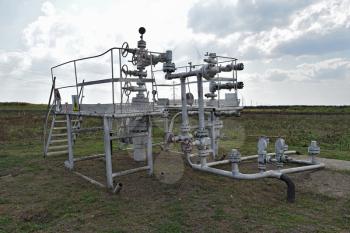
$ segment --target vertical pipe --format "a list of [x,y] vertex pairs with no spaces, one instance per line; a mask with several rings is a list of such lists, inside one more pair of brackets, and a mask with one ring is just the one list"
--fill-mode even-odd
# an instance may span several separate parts
[[106,172],[107,188],[113,188],[112,166],[111,153],[111,148],[110,129],[110,119],[106,117],[105,116],[103,120],[104,134],[104,148],[105,154],[106,168]]
[[121,54],[120,49],[118,49],[119,53],[119,66],[120,80],[119,78],[120,82],[120,96],[121,94],[120,99],[121,97],[120,104],[120,113],[122,113],[123,105],[123,96],[122,81],[122,73],[121,58]]
[[182,134],[183,136],[187,136],[188,132],[188,116],[187,109],[186,92],[186,78],[181,78],[181,94],[182,112],[182,128],[181,126]]
[[176,105],[175,102],[175,81],[173,81],[173,104]]
[[147,144],[147,157],[149,169],[149,175],[152,175],[153,173],[153,163],[152,140],[152,120],[150,115],[148,118],[148,127]]
[[204,109],[204,105],[203,92],[203,87],[202,76],[200,75],[197,76],[198,95],[198,108],[199,126],[199,130],[202,130],[202,132],[205,128]]
[[71,170],[73,169],[74,165],[74,158],[72,145],[73,143],[72,130],[71,119],[69,114],[66,114],[67,132],[68,150],[68,161],[65,161],[69,163],[65,163],[67,168]]
[[111,64],[112,80],[112,97],[113,109],[113,113],[115,113],[115,103],[114,88],[114,69],[113,54],[113,49],[109,50],[111,51]]
[[[151,65],[150,63],[151,73],[151,79],[153,79],[153,67],[152,69],[153,65],[153,61],[152,59],[153,57],[151,51],[150,53],[150,61]],[[155,99],[153,97],[152,106],[152,109],[154,112],[155,108]],[[152,98],[153,96],[154,97],[153,93],[154,87],[154,83],[152,80],[152,89],[151,87],[152,91]],[[146,87],[146,84],[145,85]]]
[[197,78],[198,96],[198,112],[199,124],[199,128],[197,133],[199,138],[200,143],[198,147],[198,151],[200,159],[201,167],[206,166],[206,158],[208,154],[206,148],[207,150],[207,144],[203,141],[203,137],[206,137],[205,123],[204,108],[203,88],[202,76],[198,74]]
[[216,136],[215,133],[216,135],[215,124],[215,115],[213,111],[212,110],[210,114],[211,130],[211,145],[212,153],[214,160],[216,157],[216,145],[215,140]]

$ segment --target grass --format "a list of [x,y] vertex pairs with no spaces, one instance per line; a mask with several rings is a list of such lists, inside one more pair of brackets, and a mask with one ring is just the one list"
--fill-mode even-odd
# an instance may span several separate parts
[[[0,232],[183,232],[348,232],[350,224],[350,199],[349,192],[340,197],[333,196],[321,191],[318,187],[323,186],[323,179],[309,185],[311,176],[318,174],[322,177],[329,177],[337,174],[350,182],[350,173],[324,170],[313,173],[296,174],[291,177],[295,181],[297,201],[293,204],[286,204],[285,199],[285,185],[275,180],[239,181],[195,171],[186,166],[179,180],[172,184],[163,183],[155,176],[150,177],[143,172],[123,177],[118,180],[124,184],[122,192],[115,196],[103,189],[99,189],[64,169],[63,164],[65,157],[42,158],[41,128],[44,111],[23,110],[18,105],[16,110],[7,105],[6,112],[0,103],[0,124],[1,128],[0,145]],[[233,147],[240,147],[243,154],[256,153],[256,135],[285,135],[290,148],[306,153],[308,142],[314,138],[321,143],[321,156],[332,158],[349,160],[350,152],[346,145],[349,141],[349,117],[342,114],[277,114],[247,113],[238,118],[223,118],[225,125],[223,131],[225,136],[220,145],[222,150],[227,152]],[[103,152],[102,134],[93,133],[79,136],[74,151],[78,156]],[[104,181],[104,165],[103,160],[81,162],[76,168]],[[126,152],[117,152],[113,162],[115,168],[121,169],[135,164]],[[100,123],[98,119],[92,119],[83,123],[92,126]],[[255,169],[256,163],[242,166],[243,170]],[[170,159],[169,163],[176,167],[180,160]],[[162,136],[159,129],[155,129],[158,139]],[[273,151],[273,137],[268,151]]]

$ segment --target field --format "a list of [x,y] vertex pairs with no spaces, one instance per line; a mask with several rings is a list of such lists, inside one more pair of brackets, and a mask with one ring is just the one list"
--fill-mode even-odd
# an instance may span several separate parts
[[[319,171],[290,175],[296,185],[296,202],[292,204],[285,201],[286,191],[285,185],[279,181],[271,179],[252,181],[239,181],[191,170],[178,155],[162,153],[159,148],[155,148],[155,174],[150,177],[144,172],[122,177],[123,189],[119,194],[113,195],[103,189],[98,188],[64,169],[63,163],[66,157],[52,157],[44,159],[42,155],[42,130],[45,105],[15,104],[0,104],[0,232],[350,232],[350,172],[325,169]],[[305,154],[310,140],[320,141],[321,157],[350,161],[350,107],[336,107],[278,106],[280,107],[246,108],[240,117],[223,118],[225,126],[220,156],[224,157],[230,149],[239,147],[243,155],[256,154],[256,138],[260,135],[275,136],[284,136],[290,149]],[[91,133],[78,138],[74,151],[76,155],[88,155],[103,152],[103,142],[101,133]],[[102,160],[81,162],[76,169],[95,177],[103,182],[104,164]],[[128,168],[135,165],[129,152],[115,150],[114,165],[115,170]],[[258,164],[254,161],[245,165],[241,165],[241,169],[255,171]],[[95,125],[100,123],[99,119],[92,119],[83,124]],[[155,135],[158,140],[161,136],[160,129],[155,129]],[[268,151],[273,151],[273,139]],[[115,149],[120,145],[114,145]]]

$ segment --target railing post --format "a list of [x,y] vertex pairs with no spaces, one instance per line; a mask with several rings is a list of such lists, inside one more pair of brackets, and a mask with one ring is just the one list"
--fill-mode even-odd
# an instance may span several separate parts
[[112,97],[113,109],[113,113],[115,113],[115,103],[114,88],[114,69],[113,54],[113,48],[109,51],[111,51],[111,64],[112,80]]

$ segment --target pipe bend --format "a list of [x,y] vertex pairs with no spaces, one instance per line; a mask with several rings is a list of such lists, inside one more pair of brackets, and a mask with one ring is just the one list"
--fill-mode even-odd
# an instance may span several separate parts
[[280,176],[280,180],[284,181],[287,185],[287,201],[291,203],[293,203],[295,200],[295,186],[294,182],[285,174],[283,174]]

